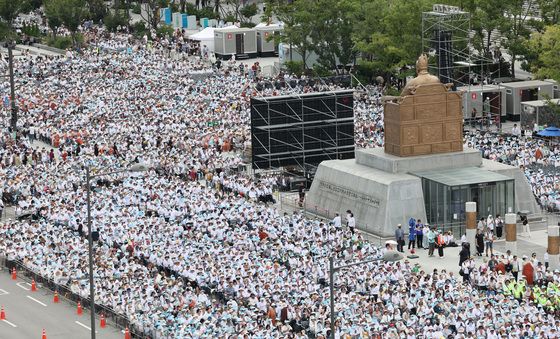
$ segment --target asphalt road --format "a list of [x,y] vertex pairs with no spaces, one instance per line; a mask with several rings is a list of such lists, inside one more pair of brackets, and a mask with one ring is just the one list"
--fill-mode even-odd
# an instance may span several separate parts
[[[61,298],[60,303],[53,303],[53,294],[50,290],[40,288],[35,292],[30,291],[30,284],[20,279],[14,281],[4,268],[0,273],[0,303],[5,309],[6,321],[0,321],[0,339],[40,339],[44,328],[48,339],[87,339],[91,336],[89,311],[85,310],[81,316],[76,315],[76,306]],[[99,319],[96,319],[96,337],[100,339],[124,339],[124,333],[109,324],[103,329],[99,328]]]

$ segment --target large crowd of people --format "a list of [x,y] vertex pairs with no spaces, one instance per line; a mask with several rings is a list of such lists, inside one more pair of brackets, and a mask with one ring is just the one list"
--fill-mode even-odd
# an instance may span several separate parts
[[531,135],[517,135],[513,133],[502,133],[474,130],[470,130],[465,133],[465,146],[471,148],[475,148],[481,151],[483,157],[506,164],[523,168],[537,200],[542,207],[550,211],[560,211],[560,185],[559,176],[560,172],[558,168],[560,165],[560,145],[556,144],[550,144],[543,139],[535,138]]
[[[381,256],[385,250],[365,241],[359,233],[333,223],[308,218],[297,212],[288,215],[271,205],[273,176],[257,180],[238,171],[242,152],[249,137],[249,98],[258,91],[275,94],[335,89],[340,85],[306,84],[280,88],[256,89],[258,70],[232,62],[217,69],[200,57],[169,58],[162,43],[131,39],[125,34],[106,34],[101,29],[89,33],[97,48],[84,49],[82,54],[71,53],[58,57],[24,57],[16,60],[19,115],[17,142],[7,131],[0,135],[0,188],[4,202],[17,206],[17,219],[0,222],[0,251],[10,263],[16,262],[85,298],[89,295],[87,256],[87,216],[84,168],[89,165],[98,174],[142,163],[150,167],[147,172],[114,174],[94,179],[93,188],[92,224],[100,239],[94,244],[96,302],[128,318],[134,331],[168,338],[246,336],[258,338],[326,338],[329,328],[328,258],[334,256],[338,265]],[[552,286],[545,302],[525,287],[521,299],[511,293],[509,282],[515,277],[510,269],[501,275],[493,268],[472,266],[468,259],[469,280],[465,280],[448,270],[426,272],[409,262],[373,262],[338,273],[336,283],[336,337],[442,338],[501,337],[559,337],[558,300],[559,273],[542,270],[541,285]],[[533,139],[475,132],[466,134],[465,143],[482,151],[485,157],[525,167],[537,195],[548,204],[554,201],[555,180],[532,165],[549,166],[557,162],[558,149],[548,149]],[[357,147],[380,147],[383,143],[383,117],[380,88],[370,88],[355,100]],[[37,139],[55,147],[38,146]],[[487,293],[489,284],[495,285],[494,293]]]

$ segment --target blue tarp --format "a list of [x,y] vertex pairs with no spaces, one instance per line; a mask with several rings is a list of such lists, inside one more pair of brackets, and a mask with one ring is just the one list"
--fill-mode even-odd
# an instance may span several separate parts
[[537,133],[539,136],[550,137],[560,137],[560,129],[556,127],[552,126],[550,127],[548,127],[541,131]]

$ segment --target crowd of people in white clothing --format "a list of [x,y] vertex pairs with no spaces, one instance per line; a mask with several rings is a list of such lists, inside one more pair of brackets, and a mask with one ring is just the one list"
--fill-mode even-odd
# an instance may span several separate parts
[[[56,57],[24,57],[16,60],[19,109],[18,142],[6,130],[0,137],[0,189],[6,203],[18,205],[19,218],[0,222],[0,252],[9,262],[27,268],[84,298],[89,295],[87,249],[87,217],[84,166],[90,166],[97,173],[125,168],[137,162],[149,166],[147,172],[114,174],[93,180],[92,224],[100,239],[94,245],[96,302],[127,318],[136,334],[169,338],[247,336],[257,338],[327,338],[329,331],[328,257],[334,256],[338,265],[381,256],[384,250],[364,240],[361,234],[338,223],[307,218],[300,213],[286,214],[272,205],[274,178],[264,177],[258,181],[238,171],[242,152],[249,137],[249,99],[257,90],[250,66],[213,68],[199,57],[169,59],[161,45],[114,34],[109,36],[127,47],[122,50],[102,48],[112,45],[100,32],[94,38],[99,48],[83,49],[83,53]],[[503,293],[502,285],[511,273],[499,275],[488,269],[473,267],[473,280],[465,282],[450,270],[423,271],[419,265],[404,261],[395,263],[373,262],[339,272],[336,282],[336,337],[441,338],[559,337],[560,323],[557,309],[535,303],[528,297],[519,300]],[[536,178],[532,186],[551,190],[534,194],[542,196],[557,188],[554,180],[529,170],[533,164],[549,165],[556,161],[558,149],[548,149],[537,141],[509,136],[469,133],[464,142],[481,150],[485,157],[528,168],[529,179]],[[356,98],[356,143],[358,147],[380,147],[383,142],[383,116],[380,89],[374,88]],[[323,90],[323,84],[274,89],[275,93]],[[496,294],[480,288],[481,282],[496,280]],[[559,285],[559,272],[545,272],[544,280]],[[44,141],[55,148],[37,147],[33,140]],[[208,70],[207,76],[193,76],[193,71]],[[543,157],[533,154],[540,148]],[[4,117],[10,108],[3,106]]]

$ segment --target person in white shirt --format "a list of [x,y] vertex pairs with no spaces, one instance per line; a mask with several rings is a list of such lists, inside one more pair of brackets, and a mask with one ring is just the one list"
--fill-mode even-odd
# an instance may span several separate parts
[[348,220],[348,226],[352,234],[356,233],[355,232],[356,221],[354,217],[353,213],[350,213],[350,216]]
[[511,133],[515,136],[520,136],[521,134],[521,130],[518,126],[517,124],[514,124],[512,128],[512,129]]
[[333,220],[332,221],[332,222],[334,226],[334,227],[338,229],[341,228],[341,217],[338,212],[337,214],[336,212],[336,214]]
[[494,223],[494,219],[492,215],[489,215],[487,219],[486,223],[488,230],[494,231],[494,227],[495,225]]

